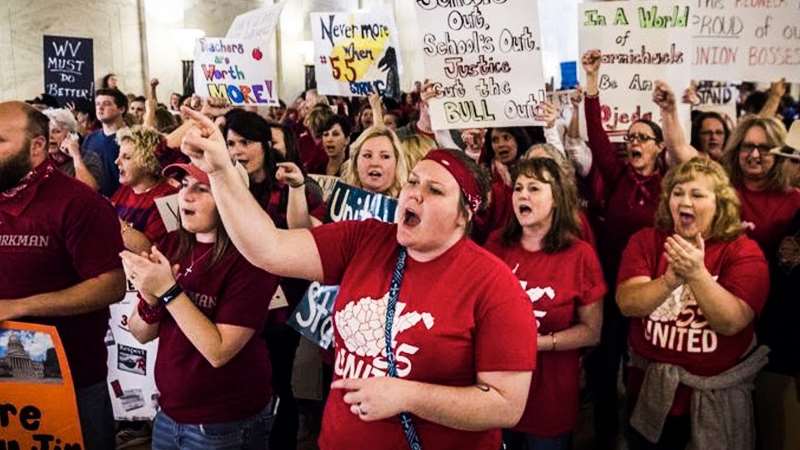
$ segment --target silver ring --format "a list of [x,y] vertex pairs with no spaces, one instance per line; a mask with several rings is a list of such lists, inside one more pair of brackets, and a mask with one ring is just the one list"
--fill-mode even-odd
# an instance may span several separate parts
[[359,415],[367,415],[367,412],[365,411],[361,408],[361,404],[359,403],[357,407],[358,409]]

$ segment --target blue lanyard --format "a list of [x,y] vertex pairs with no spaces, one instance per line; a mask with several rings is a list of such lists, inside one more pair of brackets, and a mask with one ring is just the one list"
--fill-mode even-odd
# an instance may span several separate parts
[[[389,295],[386,313],[385,328],[385,344],[388,368],[388,375],[391,377],[397,377],[397,370],[395,356],[392,347],[392,329],[398,296],[405,269],[406,257],[407,253],[405,247],[400,246],[398,255],[389,290]],[[400,420],[408,445],[411,450],[422,450],[420,439],[412,420],[411,415],[403,411],[400,415]]]

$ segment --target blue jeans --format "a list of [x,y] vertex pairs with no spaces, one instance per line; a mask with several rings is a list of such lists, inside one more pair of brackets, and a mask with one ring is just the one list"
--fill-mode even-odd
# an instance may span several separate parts
[[271,401],[262,411],[254,416],[238,421],[210,424],[184,424],[176,422],[162,411],[157,414],[153,425],[152,450],[237,450],[241,449],[252,450],[268,450],[269,435],[271,430],[273,417],[273,404]]

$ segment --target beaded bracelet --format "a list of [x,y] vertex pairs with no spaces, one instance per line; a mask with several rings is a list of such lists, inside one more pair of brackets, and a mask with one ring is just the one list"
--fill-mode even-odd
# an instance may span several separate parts
[[152,306],[145,301],[144,299],[140,298],[137,308],[138,313],[141,319],[146,323],[152,325],[157,323],[161,320],[163,316],[164,308],[161,304],[154,306]]

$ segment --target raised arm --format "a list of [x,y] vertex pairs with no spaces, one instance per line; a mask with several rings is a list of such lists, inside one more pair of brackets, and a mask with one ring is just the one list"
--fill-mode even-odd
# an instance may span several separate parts
[[157,85],[159,84],[159,80],[154,78],[150,80],[150,82],[147,91],[145,103],[145,112],[143,118],[143,126],[149,128],[156,129],[157,90]]
[[696,157],[700,153],[687,141],[677,114],[676,99],[672,90],[666,82],[657,79],[653,93],[653,102],[660,107],[662,125],[665,143],[669,157],[668,160],[671,165],[677,165]]
[[781,80],[771,83],[767,100],[758,115],[763,118],[769,118],[776,117],[782,97],[786,94],[786,86],[785,79],[781,79]]
[[274,274],[281,276],[321,281],[323,277],[322,263],[314,239],[308,230],[280,230],[252,196],[232,163],[221,131],[210,119],[198,112],[184,107],[183,111],[191,117],[197,125],[186,133],[181,146],[183,152],[189,156],[194,164],[209,174],[213,196],[225,228],[233,243],[243,256],[254,265]]
[[615,149],[603,127],[599,97],[599,72],[602,54],[599,50],[588,50],[582,57],[582,63],[586,76],[587,94],[584,101],[588,140],[588,145],[592,153],[593,160],[605,180],[609,182],[618,178],[623,168],[623,162],[617,157]]
[[308,229],[321,225],[322,223],[310,214],[308,204],[306,197],[306,180],[301,170],[293,162],[287,162],[283,163],[278,163],[278,169],[276,173],[276,179],[284,182],[289,185],[289,191],[286,218],[289,229],[303,228]]

